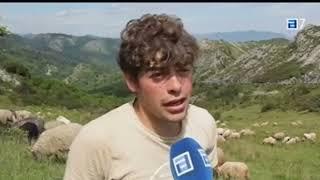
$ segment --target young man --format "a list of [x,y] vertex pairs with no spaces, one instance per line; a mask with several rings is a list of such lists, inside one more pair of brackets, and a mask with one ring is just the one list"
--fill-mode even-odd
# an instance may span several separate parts
[[130,91],[135,94],[135,99],[107,113],[85,125],[72,144],[68,156],[64,180],[172,180],[169,159],[170,145],[184,137],[194,138],[205,149],[214,168],[217,164],[217,147],[216,126],[214,118],[205,109],[189,104],[192,91],[192,75],[194,62],[197,58],[199,49],[195,39],[190,34],[186,32],[180,19],[166,15],[153,15],[147,14],[138,19],[130,21],[122,32],[121,37],[122,42],[120,47],[118,63],[124,75],[125,81]]

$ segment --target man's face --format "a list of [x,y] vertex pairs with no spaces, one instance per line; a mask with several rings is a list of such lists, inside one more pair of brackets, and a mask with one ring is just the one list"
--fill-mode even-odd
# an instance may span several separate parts
[[135,90],[140,106],[150,118],[154,118],[158,120],[173,122],[178,122],[184,119],[186,115],[190,98],[192,91],[192,65],[188,66],[175,66],[164,68],[160,68],[150,69],[144,72],[138,77],[138,81],[136,83]]

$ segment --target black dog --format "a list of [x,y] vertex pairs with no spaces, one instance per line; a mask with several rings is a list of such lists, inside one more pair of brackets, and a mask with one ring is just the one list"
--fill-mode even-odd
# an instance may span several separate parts
[[19,121],[15,123],[15,127],[17,127],[23,130],[28,132],[28,142],[30,146],[32,142],[32,140],[36,140],[38,139],[40,134],[45,130],[44,127],[44,121],[41,119],[33,117],[31,117]]

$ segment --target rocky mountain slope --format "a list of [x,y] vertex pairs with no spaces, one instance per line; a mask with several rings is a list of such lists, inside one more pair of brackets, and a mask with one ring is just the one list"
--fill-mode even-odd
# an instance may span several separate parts
[[275,39],[259,41],[252,41],[239,43],[235,43],[223,41],[214,41],[202,40],[200,43],[202,53],[197,65],[197,70],[196,77],[200,80],[207,83],[215,83],[219,84],[224,83],[285,83],[283,84],[300,82],[307,83],[320,83],[320,26],[309,25],[300,31],[292,42],[286,39],[279,38]]
[[[320,83],[320,26],[308,25],[297,34],[293,42],[283,38],[277,38],[268,40],[241,42],[234,42],[222,40],[203,40],[199,41],[201,50],[201,54],[196,66],[195,78],[197,82],[214,83],[219,84],[242,83],[280,83],[285,84],[302,82],[305,83]],[[63,34],[40,34],[36,35],[20,36],[12,34],[4,37],[0,37],[0,80],[3,82],[9,82],[17,85],[19,81],[5,71],[7,64],[17,63],[23,65],[22,69],[26,69],[30,72],[25,72],[24,76],[40,76],[57,79],[69,84],[77,86],[89,91],[93,91],[111,88],[107,85],[111,83],[119,84],[120,75],[118,66],[116,64],[116,56],[120,41],[119,39],[113,39],[90,36],[74,36]]]

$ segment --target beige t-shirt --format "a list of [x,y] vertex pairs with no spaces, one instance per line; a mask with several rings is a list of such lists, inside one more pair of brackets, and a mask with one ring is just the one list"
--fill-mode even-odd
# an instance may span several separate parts
[[139,121],[137,116],[133,107],[133,100],[101,116],[85,125],[72,143],[68,157],[64,176],[64,180],[173,180],[170,169],[170,163],[169,159],[170,145],[182,138],[187,137],[194,138],[202,147],[208,155],[213,167],[217,166],[217,145],[216,126],[214,118],[204,109],[190,104],[187,116],[183,123],[183,129],[178,137],[172,138],[166,138],[160,136],[148,129]]

